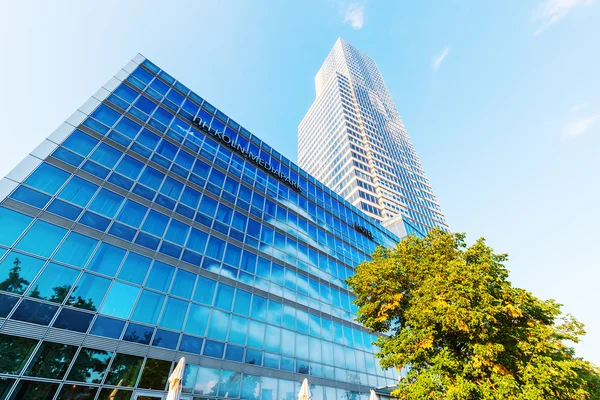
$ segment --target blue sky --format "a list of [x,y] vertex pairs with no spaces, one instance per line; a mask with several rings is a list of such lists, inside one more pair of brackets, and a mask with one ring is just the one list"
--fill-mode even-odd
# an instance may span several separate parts
[[375,59],[380,68],[453,231],[467,232],[471,241],[483,235],[498,252],[509,252],[512,282],[543,298],[555,298],[586,325],[588,334],[576,352],[600,365],[600,320],[598,316],[600,269],[597,253],[600,248],[600,184],[600,6],[598,0],[466,1],[307,1],[270,1],[187,2],[127,1],[0,2],[2,49],[0,176],[4,175],[139,51],[291,159],[296,160],[297,126],[314,99],[314,75],[339,35]]

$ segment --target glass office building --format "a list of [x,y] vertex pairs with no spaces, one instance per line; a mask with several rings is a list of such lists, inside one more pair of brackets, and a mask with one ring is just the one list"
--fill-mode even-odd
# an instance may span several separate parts
[[298,164],[351,203],[401,236],[412,233],[425,233],[433,227],[448,229],[448,225],[391,96],[376,63],[369,57],[340,38],[335,44],[315,77],[316,99],[298,127]]
[[167,379],[179,357],[186,357],[182,399],[230,398],[235,399],[290,400],[296,397],[301,381],[308,377],[315,399],[365,399],[370,388],[395,384],[395,372],[382,370],[374,358],[373,337],[353,320],[355,309],[344,278],[379,245],[390,246],[399,239],[147,59],[139,54],[0,182],[0,399],[160,399],[166,396]]

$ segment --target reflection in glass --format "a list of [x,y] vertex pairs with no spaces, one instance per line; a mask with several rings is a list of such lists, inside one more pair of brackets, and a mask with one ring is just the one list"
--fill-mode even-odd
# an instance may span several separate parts
[[222,369],[218,394],[220,397],[231,398],[235,398],[239,397],[240,387],[241,382],[242,378],[242,374],[238,372],[223,370]]
[[209,396],[217,396],[217,387],[219,380],[219,370],[210,368],[203,367],[199,367],[198,373],[194,387],[194,394]]
[[30,300],[24,300],[19,305],[12,315],[10,319],[21,320],[19,321],[29,322],[41,325],[48,325],[58,309],[59,307]]
[[148,358],[144,367],[141,379],[138,386],[141,388],[161,390],[164,390],[166,385],[170,370],[171,365],[171,361],[166,361]]
[[141,368],[143,358],[131,355],[121,354],[117,354],[111,366],[110,370],[104,384],[130,387],[134,386]]
[[97,400],[130,400],[132,395],[132,390],[115,389],[109,388],[105,388],[101,390],[101,391],[99,396]]
[[197,371],[198,373],[198,366],[189,364],[186,364],[183,375],[182,384],[182,393],[189,393],[193,390],[193,386],[195,382]]
[[126,321],[118,320],[102,316],[98,316],[90,332],[90,334],[107,337],[111,338],[116,339],[120,338],[122,332]]
[[93,400],[99,388],[95,387],[65,384],[62,388],[56,400],[70,400],[74,399],[79,400]]
[[67,295],[71,289],[73,284],[79,273],[79,270],[62,266],[54,263],[49,263],[28,293],[29,297],[37,298],[56,303],[61,303]]
[[76,307],[93,311],[96,311],[101,303],[104,296],[110,284],[110,280],[90,273],[84,273],[78,282],[66,304]]
[[242,382],[241,397],[242,399],[253,400],[259,400],[260,376],[244,374]]
[[68,376],[68,380],[90,383],[101,383],[110,360],[113,354],[112,352],[86,348],[83,348],[80,352]]
[[114,282],[101,308],[100,312],[104,314],[120,318],[128,319],[140,289],[130,285],[119,282]]
[[43,382],[37,381],[21,380],[13,392],[9,400],[20,400],[29,399],[36,400],[38,399],[43,400],[52,399],[55,393],[58,388],[58,384],[54,383]]
[[38,350],[27,370],[25,375],[47,378],[62,379],[78,347],[49,342],[43,342],[41,346]]
[[132,323],[130,323],[123,337],[123,340],[147,345],[149,344],[153,334],[154,329],[146,326]]
[[37,343],[37,340],[26,338],[0,334],[0,353],[3,357],[0,357],[0,373],[11,374],[19,374],[24,365]]
[[12,251],[0,264],[0,290],[20,294],[24,292],[46,261]]

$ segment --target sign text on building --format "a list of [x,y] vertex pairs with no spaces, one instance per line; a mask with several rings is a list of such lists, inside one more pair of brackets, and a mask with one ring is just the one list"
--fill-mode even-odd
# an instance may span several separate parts
[[266,161],[242,147],[239,143],[235,142],[228,136],[223,133],[225,132],[218,131],[211,127],[204,121],[200,118],[197,117],[192,120],[193,125],[205,132],[210,134],[226,145],[254,163],[275,177],[289,185],[295,190],[299,192],[302,191],[298,183],[293,180],[281,172],[276,170]]

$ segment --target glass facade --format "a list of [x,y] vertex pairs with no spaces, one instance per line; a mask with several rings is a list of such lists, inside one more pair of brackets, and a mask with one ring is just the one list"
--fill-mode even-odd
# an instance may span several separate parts
[[143,399],[164,397],[169,373],[182,355],[187,361],[183,386],[184,398],[295,399],[301,381],[308,376],[316,399],[365,399],[370,388],[395,384],[395,372],[382,370],[374,359],[373,337],[353,320],[356,309],[345,282],[355,265],[368,258],[377,245],[390,246],[399,239],[147,59],[137,56],[0,183],[0,399]]

